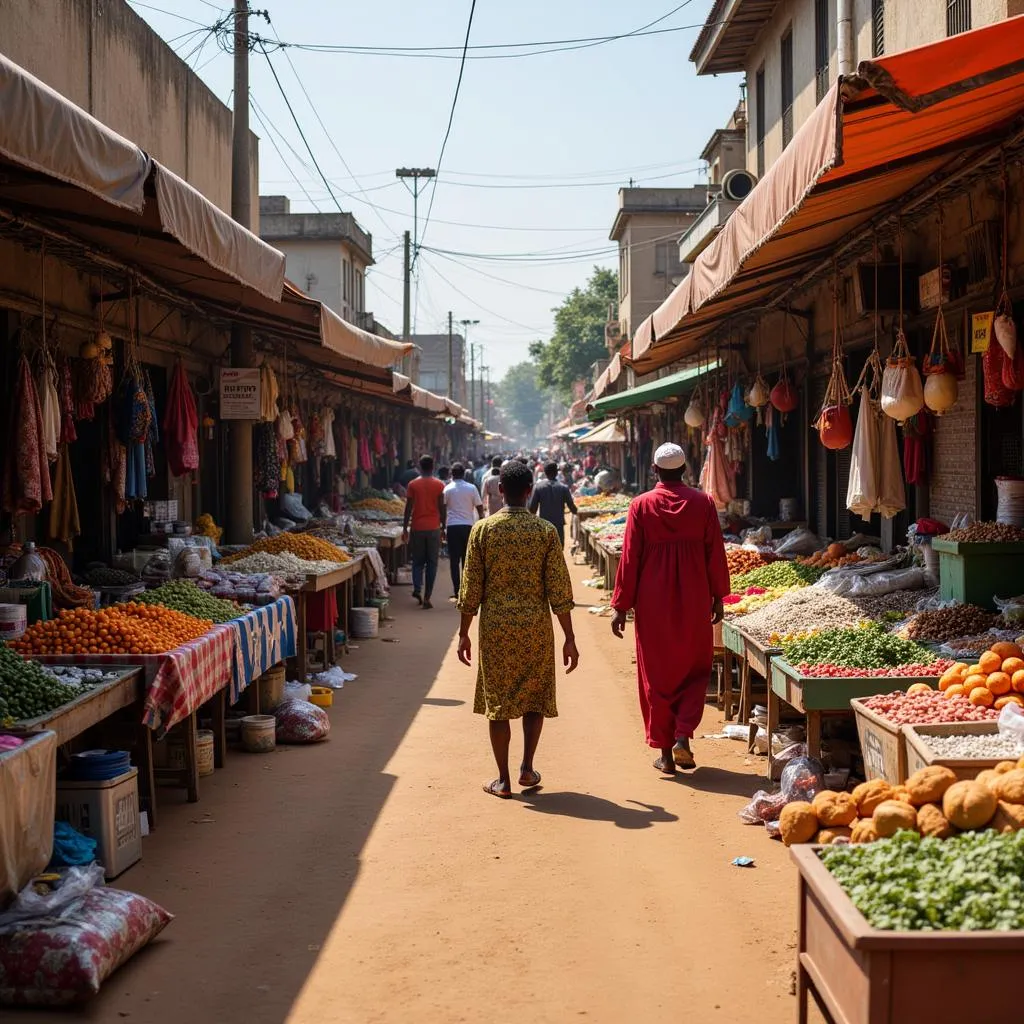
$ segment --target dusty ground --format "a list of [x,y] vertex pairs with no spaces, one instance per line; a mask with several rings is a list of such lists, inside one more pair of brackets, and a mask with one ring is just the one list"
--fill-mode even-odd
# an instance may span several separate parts
[[[742,800],[761,785],[762,761],[747,758],[740,743],[699,739],[694,747],[701,768],[679,781],[662,780],[650,766],[636,704],[631,641],[614,641],[606,619],[586,613],[601,593],[579,585],[588,571],[576,568],[580,670],[559,684],[560,718],[547,723],[537,762],[545,786],[538,794],[503,802],[482,794],[479,784],[494,777],[483,720],[471,715],[473,676],[454,657],[457,612],[448,604],[427,613],[411,607],[407,588],[392,595],[396,621],[381,634],[397,642],[367,641],[344,664],[360,677],[337,696],[330,742],[311,748],[281,748],[270,757],[237,754],[204,786],[197,806],[165,800],[159,829],[144,842],[144,860],[116,883],[159,901],[178,916],[161,939],[113,977],[82,1016],[88,1021],[151,1024],[456,1024],[560,1024],[572,1020],[619,1024],[670,1014],[693,1024],[788,1024],[797,1014],[791,990],[795,951],[795,878],[783,848],[735,817]],[[3,1012],[5,1024],[68,1019],[66,1014]],[[756,857],[756,869],[735,869],[729,861],[741,854]],[[709,708],[702,731],[717,732],[721,717]]]

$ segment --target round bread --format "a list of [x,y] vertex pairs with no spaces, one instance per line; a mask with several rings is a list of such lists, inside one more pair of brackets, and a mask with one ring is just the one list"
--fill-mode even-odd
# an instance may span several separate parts
[[941,801],[943,794],[957,779],[956,774],[946,767],[938,765],[930,765],[920,769],[909,777],[905,783],[910,797],[910,802],[916,806]]
[[917,815],[917,827],[922,836],[944,839],[954,834],[955,830],[943,813],[941,807],[936,803],[928,803],[918,808]]
[[857,818],[857,805],[852,795],[845,792],[837,792],[825,790],[816,794],[811,803],[821,825],[827,828],[833,826],[847,826]]
[[873,815],[874,826],[879,837],[884,838],[891,837],[901,830],[917,830],[917,813],[914,807],[907,802],[900,800],[891,800],[884,802],[877,807]]
[[839,839],[844,839],[849,840],[852,835],[852,831],[850,827],[846,826],[834,826],[820,830],[817,834],[814,841],[818,845],[829,845]]
[[[967,830],[984,828],[993,817],[997,808],[997,798],[992,790],[976,781],[960,781],[949,787],[943,797],[942,806],[945,817],[957,828]],[[1001,779],[1008,776],[997,776]]]
[[862,783],[853,790],[852,796],[857,805],[859,815],[863,818],[869,818],[880,803],[893,797],[893,787],[883,779],[877,778]]
[[817,817],[812,804],[802,801],[795,801],[786,805],[781,812],[779,822],[782,840],[787,847],[791,845],[810,842],[820,829]]
[[1016,769],[999,775],[993,787],[998,798],[1003,801],[1015,804],[1024,804],[1024,769]]

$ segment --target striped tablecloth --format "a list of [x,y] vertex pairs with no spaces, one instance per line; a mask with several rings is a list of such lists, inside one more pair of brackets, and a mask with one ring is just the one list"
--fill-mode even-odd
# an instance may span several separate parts
[[256,679],[279,662],[296,655],[296,614],[294,602],[290,596],[283,596],[271,604],[258,607],[227,624],[234,631],[236,639],[236,655],[233,661],[232,702]]

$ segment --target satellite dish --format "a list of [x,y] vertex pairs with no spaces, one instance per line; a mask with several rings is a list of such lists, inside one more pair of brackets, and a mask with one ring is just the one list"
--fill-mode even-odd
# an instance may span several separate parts
[[742,201],[753,189],[757,182],[757,177],[744,169],[735,169],[726,173],[722,180],[722,193],[726,199],[733,201]]

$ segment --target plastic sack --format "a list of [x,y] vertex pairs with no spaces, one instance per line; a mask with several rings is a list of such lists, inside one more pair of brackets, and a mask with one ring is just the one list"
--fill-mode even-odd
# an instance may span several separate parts
[[312,685],[295,681],[287,681],[284,688],[283,699],[288,700],[310,701],[312,694]]
[[306,522],[313,517],[311,512],[304,506],[300,495],[296,493],[289,493],[281,496],[280,501],[280,508],[283,515],[298,522]]
[[750,802],[739,811],[738,815],[743,822],[749,824],[760,824],[778,819],[784,806],[787,802],[781,791],[771,793],[762,790],[755,793]]
[[1020,746],[1024,748],[1024,708],[1012,703],[1003,707],[998,718],[998,730],[1000,735],[1009,735],[1015,738]]
[[775,549],[777,555],[811,555],[825,546],[823,542],[819,537],[806,527],[800,527],[785,536]]
[[901,590],[912,590],[921,589],[927,586],[927,573],[918,567],[886,572],[880,572],[865,576],[853,576],[850,587],[845,593],[852,597],[870,597],[881,596]]
[[54,826],[54,835],[53,852],[49,866],[51,869],[92,864],[96,860],[97,841],[80,833],[67,822],[57,821]]
[[96,995],[105,980],[161,932],[173,918],[166,910],[142,896],[115,889],[95,885],[66,906],[59,914],[13,924],[0,924],[0,1005],[29,1006],[64,1006],[82,1002]]
[[782,771],[781,782],[781,790],[787,803],[794,801],[811,801],[818,792],[825,789],[824,768],[819,760],[806,756],[799,756],[790,760]]
[[290,699],[286,699],[273,711],[276,722],[276,739],[279,744],[301,744],[317,742],[326,739],[330,731],[330,718],[323,709],[309,702]]
[[1024,595],[1012,598],[1002,599],[997,596],[993,598],[993,602],[999,610],[1007,624],[1016,627],[1024,624]]

